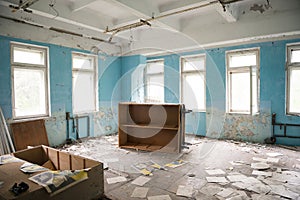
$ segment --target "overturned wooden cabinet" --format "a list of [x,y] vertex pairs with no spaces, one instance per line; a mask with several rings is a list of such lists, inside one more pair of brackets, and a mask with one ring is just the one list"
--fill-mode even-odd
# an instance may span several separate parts
[[184,141],[184,106],[181,104],[154,104],[134,103],[130,102],[128,103],[119,103],[119,147],[151,151],[173,152],[177,153],[181,152],[182,145]]

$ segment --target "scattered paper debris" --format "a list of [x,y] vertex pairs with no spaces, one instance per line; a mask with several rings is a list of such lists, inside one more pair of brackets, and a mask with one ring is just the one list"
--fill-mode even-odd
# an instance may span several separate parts
[[266,164],[267,160],[267,159],[256,157],[251,158],[255,161],[261,162],[265,162]]
[[270,153],[266,153],[266,155],[272,157],[283,156],[283,154],[282,153],[272,152]]
[[280,158],[276,158],[268,157],[267,160],[267,162],[272,163],[279,163]]
[[224,177],[206,177],[207,182],[212,183],[228,183],[228,180]]
[[277,194],[283,197],[289,198],[292,199],[297,199],[299,196],[299,194],[293,192],[288,190],[282,185],[270,185],[271,189],[271,193],[273,194]]
[[176,193],[177,196],[192,197],[193,195],[193,187],[188,185],[187,186],[181,185],[179,185]]
[[205,170],[207,174],[212,175],[222,175],[226,174],[223,170],[219,169],[215,169],[211,170]]
[[136,187],[133,192],[131,196],[131,197],[136,198],[146,198],[149,188],[143,187]]
[[251,163],[251,168],[260,170],[269,169],[270,167],[270,165],[266,163],[261,162],[259,163]]
[[156,196],[150,196],[146,199],[151,200],[172,200],[170,196],[168,195],[158,195]]
[[172,162],[165,165],[166,166],[171,168],[175,168],[183,165],[187,163],[186,162],[182,160],[179,160]]
[[272,176],[272,172],[268,172],[256,170],[253,170],[252,175],[262,176],[271,177]]
[[225,198],[229,196],[233,193],[234,193],[234,190],[230,188],[227,188],[225,189],[220,192],[215,195],[217,195],[221,197]]
[[230,175],[226,177],[228,178],[230,182],[240,182],[240,181],[245,179],[248,177],[242,174],[237,174],[239,175]]
[[113,184],[121,182],[124,182],[128,180],[124,177],[122,176],[116,176],[118,177],[108,178],[106,179],[108,184]]
[[229,161],[230,164],[236,166],[240,166],[244,164],[244,163],[241,162],[243,161]]
[[151,178],[143,176],[140,176],[133,181],[130,183],[132,184],[140,186],[142,186],[147,183],[147,182],[151,180]]
[[153,175],[152,172],[147,169],[141,169],[140,171],[143,175],[148,176],[152,176]]
[[208,184],[206,185],[200,189],[200,192],[204,194],[213,196],[222,191],[224,189],[219,186],[217,184],[216,186],[212,185],[208,185]]

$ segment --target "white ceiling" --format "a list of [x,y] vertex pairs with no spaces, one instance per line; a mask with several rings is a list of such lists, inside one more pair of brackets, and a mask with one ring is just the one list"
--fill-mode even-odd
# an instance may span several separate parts
[[[197,0],[37,0],[22,0],[34,3],[27,8],[32,14],[21,9],[17,10],[9,6],[19,6],[19,0],[0,0],[0,34],[15,37],[87,49],[95,46],[103,52],[112,53],[132,54],[136,53],[151,54],[167,51],[188,50],[247,42],[263,40],[271,38],[279,38],[300,37],[300,0]],[[106,31],[140,22],[141,19],[148,21],[152,26],[144,25],[138,27],[122,28],[118,31],[106,32]],[[233,2],[226,5],[226,12],[220,2]]]

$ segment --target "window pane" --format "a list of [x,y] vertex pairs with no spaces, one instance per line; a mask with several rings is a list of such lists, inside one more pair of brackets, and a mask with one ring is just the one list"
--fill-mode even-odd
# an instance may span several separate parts
[[255,66],[257,65],[256,60],[256,54],[252,53],[250,54],[242,54],[230,55],[229,58],[229,67],[238,67],[251,66]]
[[296,113],[300,113],[300,78],[300,69],[292,69],[290,72],[290,94],[289,98],[290,102],[290,107],[289,111],[292,112]]
[[148,62],[147,65],[147,74],[159,73],[163,73],[164,71],[164,61],[155,61],[151,62]]
[[205,90],[204,73],[194,73],[192,74],[185,74],[183,75],[182,92],[182,103],[184,103],[187,109],[200,110],[205,110]]
[[257,71],[255,67],[253,67],[252,70],[252,113],[257,113],[258,111],[258,86],[257,82],[258,84],[257,75]]
[[237,111],[246,112],[250,112],[250,74],[248,73],[232,73],[230,74],[231,82],[231,111]]
[[22,69],[14,68],[14,91],[15,109],[15,113],[16,117],[28,116],[37,115],[43,115],[47,114],[45,102],[46,102],[45,79],[45,70],[40,70]]
[[73,68],[80,69],[87,69],[92,70],[94,69],[94,65],[93,61],[94,59],[90,57],[78,57],[74,56],[73,59]]
[[146,101],[149,102],[164,102],[164,79],[163,75],[148,75],[147,80],[147,90]]
[[186,71],[203,70],[205,70],[205,62],[204,57],[194,57],[192,58],[183,58],[184,60],[183,65],[183,69],[181,70]]
[[75,113],[94,111],[96,110],[95,99],[96,93],[94,83],[94,73],[84,72],[73,72],[73,108]]
[[291,63],[300,62],[300,50],[299,49],[295,50],[297,49],[293,49],[292,51],[291,49]]
[[35,50],[31,49],[20,48],[18,47],[14,47],[13,50],[13,61],[15,62],[22,63],[35,64],[44,65],[45,63],[44,61],[45,55],[44,51]]

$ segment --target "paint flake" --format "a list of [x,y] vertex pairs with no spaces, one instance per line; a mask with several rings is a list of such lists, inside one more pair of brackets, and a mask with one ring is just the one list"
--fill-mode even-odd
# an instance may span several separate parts
[[270,153],[266,153],[266,155],[272,157],[283,156],[283,154],[282,153],[272,152]]
[[271,177],[272,176],[272,172],[268,172],[256,170],[253,170],[252,175],[263,176]]

